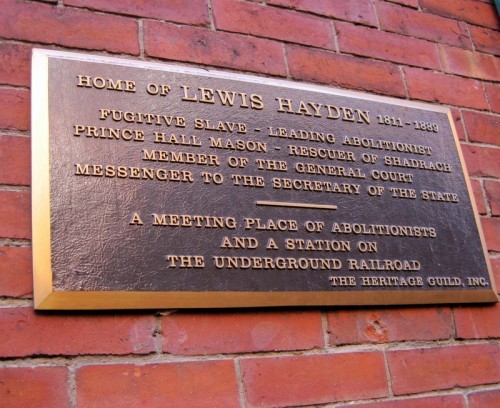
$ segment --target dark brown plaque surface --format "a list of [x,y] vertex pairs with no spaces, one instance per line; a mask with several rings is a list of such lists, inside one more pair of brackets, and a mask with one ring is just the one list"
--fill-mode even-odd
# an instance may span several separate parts
[[33,231],[35,307],[41,309],[78,309],[236,307],[292,305],[344,305],[485,302],[497,300],[474,205],[449,111],[441,107],[292,82],[184,67],[35,49],[33,57]]

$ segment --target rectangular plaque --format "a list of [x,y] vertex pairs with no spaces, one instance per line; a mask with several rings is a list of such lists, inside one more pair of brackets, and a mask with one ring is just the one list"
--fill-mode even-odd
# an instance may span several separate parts
[[33,56],[32,107],[33,174],[33,233],[35,308],[46,309],[190,308],[312,305],[348,305],[495,302],[497,297],[471,191],[448,108],[295,82],[180,66],[35,49]]

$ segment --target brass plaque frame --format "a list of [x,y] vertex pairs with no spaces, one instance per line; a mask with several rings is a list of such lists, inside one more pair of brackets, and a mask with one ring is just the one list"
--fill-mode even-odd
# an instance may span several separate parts
[[[47,50],[35,49],[33,53],[32,66],[32,205],[34,286],[35,308],[60,310],[85,309],[202,308],[336,305],[380,305],[441,303],[498,302],[490,264],[469,180],[449,109],[439,106],[302,83],[197,68]],[[459,181],[464,183],[467,198],[460,197],[460,204],[441,204],[467,207],[466,212],[470,214],[472,235],[477,238],[477,249],[472,256],[483,270],[477,272],[471,271],[472,275],[488,283],[482,288],[472,287],[448,288],[394,289],[387,287],[380,289],[358,289],[334,288],[326,282],[323,290],[246,290],[242,289],[234,290],[131,290],[127,287],[120,289],[91,290],[87,288],[68,290],[61,284],[55,285],[54,280],[54,240],[64,233],[65,227],[54,227],[54,197],[50,197],[53,185],[50,152],[53,135],[51,126],[56,122],[65,121],[51,110],[51,93],[58,89],[60,83],[50,80],[52,65],[61,62],[65,64],[82,65],[82,74],[87,66],[105,67],[108,73],[120,69],[146,73],[153,72],[206,79],[206,84],[216,80],[231,84],[249,84],[258,89],[267,89],[272,93],[279,90],[283,96],[285,91],[316,93],[319,99],[330,97],[347,98],[357,103],[384,104],[390,114],[397,107],[403,107],[424,117],[427,111],[446,115],[449,128],[450,148],[456,149],[459,168],[455,170]],[[313,205],[316,211],[321,211],[328,206],[331,211],[335,207],[324,202],[314,205],[306,194],[302,208]],[[282,122],[275,125],[287,126],[287,112],[280,113]],[[401,187],[401,185],[372,181],[372,185]],[[218,274],[213,268],[208,267],[203,269],[208,276]],[[283,208],[296,205],[289,202],[277,202]],[[272,206],[276,204],[272,196],[264,205]],[[345,122],[351,122],[350,113],[344,113]],[[100,225],[92,225],[90,231],[98,232]],[[75,135],[66,134],[70,146]],[[82,87],[75,90],[81,94],[88,89]],[[99,103],[94,98],[81,103]],[[70,180],[79,179],[73,174],[67,174]],[[83,225],[86,221],[84,217],[77,217]],[[456,256],[452,249],[446,256]],[[128,273],[135,272],[133,263]],[[358,276],[361,272],[356,271],[349,274]],[[358,162],[362,153],[356,151]],[[60,252],[63,245],[59,245],[56,252]],[[434,275],[439,275],[439,271],[433,270]],[[340,148],[338,143],[331,148]],[[121,98],[121,94],[117,93],[116,98]],[[382,124],[379,129],[386,131]],[[197,229],[196,234],[204,234]],[[57,268],[62,269],[60,261]],[[227,235],[234,235],[231,230]],[[111,276],[114,271],[107,271]]]

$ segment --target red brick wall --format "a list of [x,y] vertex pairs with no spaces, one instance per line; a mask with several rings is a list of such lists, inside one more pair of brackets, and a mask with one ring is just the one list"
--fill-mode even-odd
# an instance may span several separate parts
[[419,307],[329,308],[234,311],[156,311],[113,313],[35,313],[32,309],[30,199],[30,49],[36,47],[118,55],[137,60],[165,60],[312,82],[452,106],[496,278],[500,287],[500,85],[500,47],[499,20],[491,0],[286,0],[248,1],[226,0],[60,0],[32,1],[0,0],[0,407],[263,407],[316,405],[360,407],[435,407],[492,408],[500,405],[500,305]]

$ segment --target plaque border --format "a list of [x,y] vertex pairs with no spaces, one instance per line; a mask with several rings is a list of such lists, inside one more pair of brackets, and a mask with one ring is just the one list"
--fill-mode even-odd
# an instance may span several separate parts
[[[441,106],[319,85],[229,72],[212,69],[203,69],[182,65],[165,64],[156,62],[129,60],[119,58],[34,48],[32,54],[31,115],[32,155],[32,227],[34,302],[35,309],[45,310],[151,309],[174,308],[229,308],[283,306],[326,306],[409,305],[426,304],[498,302],[495,282],[476,205],[450,108]],[[456,290],[414,290],[408,291],[396,290],[330,291],[254,292],[198,292],[124,291],[55,291],[53,287],[51,263],[49,130],[49,98],[48,67],[50,58],[54,58],[125,66],[162,71],[184,73],[303,90],[311,91],[403,106],[447,114],[466,183],[491,283],[490,289]]]

